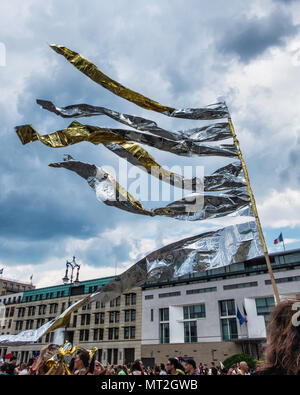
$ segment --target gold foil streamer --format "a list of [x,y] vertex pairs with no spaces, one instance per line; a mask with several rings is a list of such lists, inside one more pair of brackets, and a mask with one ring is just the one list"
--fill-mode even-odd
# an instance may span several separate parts
[[49,359],[46,362],[46,366],[53,370],[57,370],[61,363],[67,375],[71,375],[68,365],[65,360],[64,357],[67,355],[72,355],[77,351],[78,347],[77,345],[73,347],[72,344],[67,341],[66,341],[64,345],[60,348],[58,352]]
[[129,130],[101,128],[89,125],[84,125],[75,120],[70,124],[68,128],[46,135],[41,135],[34,129],[32,125],[27,125],[17,126],[15,129],[22,143],[25,144],[38,140],[49,147],[57,148],[64,147],[86,141],[97,145],[103,143],[114,143],[121,144],[127,141],[145,144],[176,155],[189,157],[193,155],[202,156],[210,156],[233,157],[237,157],[237,151],[235,145],[231,144],[220,144],[216,145],[212,144],[203,144],[189,140],[173,141],[163,138],[145,134]]
[[229,116],[225,103],[218,103],[206,107],[194,109],[177,109],[163,105],[125,87],[119,83],[113,80],[102,72],[91,62],[78,53],[60,45],[53,44],[49,46],[59,54],[64,56],[72,65],[95,82],[110,91],[116,95],[128,100],[145,109],[155,111],[166,115],[172,117],[191,119],[203,119],[210,120],[224,118]]

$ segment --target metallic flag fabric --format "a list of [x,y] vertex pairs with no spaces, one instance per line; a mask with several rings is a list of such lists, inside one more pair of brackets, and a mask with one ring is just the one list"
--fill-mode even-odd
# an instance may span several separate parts
[[0,335],[0,344],[19,345],[35,342],[45,334],[61,327],[65,327],[70,319],[71,313],[85,304],[96,301],[107,302],[145,282],[156,282],[167,280],[208,269],[226,266],[262,255],[262,251],[255,223],[252,221],[223,228],[216,231],[211,231],[180,240],[152,252],[132,266],[126,271],[102,287],[100,291],[89,295],[73,304],[63,313],[36,330],[28,330],[15,335]]
[[66,107],[57,107],[52,102],[43,100],[37,100],[37,103],[43,108],[64,118],[75,118],[97,116],[105,115],[114,120],[138,130],[149,132],[160,137],[164,137],[171,140],[177,141],[185,139],[188,139],[199,142],[218,141],[232,138],[232,134],[228,122],[217,122],[213,124],[197,128],[179,131],[170,131],[160,128],[154,121],[140,117],[126,114],[122,114],[114,110],[112,110],[102,107],[98,107],[86,104],[71,105]]
[[219,217],[234,213],[236,210],[249,205],[250,201],[246,188],[234,189],[229,192],[217,195],[199,194],[193,194],[172,203],[165,207],[155,209],[150,211],[143,208],[142,204],[136,200],[128,193],[103,169],[93,165],[74,160],[72,157],[68,156],[63,162],[50,164],[49,166],[57,168],[64,168],[75,172],[82,177],[87,180],[88,183],[94,190],[98,199],[106,204],[139,214],[151,216],[168,216],[176,219],[193,221]]
[[49,46],[59,54],[64,56],[72,65],[95,82],[115,94],[145,109],[155,111],[171,117],[180,118],[200,120],[214,120],[228,117],[229,115],[227,107],[224,103],[218,103],[201,108],[191,109],[192,108],[182,109],[177,109],[163,105],[144,96],[125,87],[119,83],[113,80],[102,72],[91,62],[79,54],[63,46],[53,44]]
[[[147,281],[154,282],[169,280],[201,271],[225,266],[254,258],[265,253],[265,247],[262,243],[263,237],[247,172],[226,104],[222,102],[199,108],[178,109],[163,105],[128,88],[107,76],[92,63],[78,53],[59,45],[51,45],[51,48],[64,57],[76,68],[95,82],[116,95],[137,105],[144,109],[151,110],[170,117],[197,120],[221,121],[187,130],[175,131],[163,129],[154,121],[142,117],[122,113],[103,107],[86,104],[77,104],[64,107],[56,107],[52,102],[44,100],[36,100],[41,107],[64,118],[76,118],[98,116],[106,116],[128,127],[130,129],[105,128],[82,124],[75,120],[66,128],[49,134],[41,135],[30,125],[16,126],[16,133],[23,144],[38,141],[52,148],[66,147],[85,141],[96,145],[103,144],[108,150],[162,181],[191,192],[191,194],[160,208],[147,209],[118,183],[110,173],[95,165],[74,160],[71,156],[67,156],[63,162],[50,164],[50,166],[70,170],[84,178],[95,192],[98,199],[106,204],[132,213],[150,216],[165,216],[180,220],[195,221],[227,216],[251,218],[248,222],[230,226],[189,237],[163,247],[149,254],[95,293],[87,296],[71,306],[59,316],[35,330],[24,331],[16,335],[0,335],[0,344],[23,344],[35,342],[43,335],[64,326],[69,322],[72,312],[84,304],[97,300],[107,302]],[[198,178],[187,179],[161,166],[141,145],[149,146],[159,150],[180,156],[189,157],[193,156],[206,157],[211,156],[236,159],[235,161],[216,170],[213,174]],[[225,144],[224,141],[233,138],[233,143]],[[65,351],[61,349],[59,354],[63,355]],[[66,345],[66,349],[70,351],[70,345]]]
[[41,135],[36,131],[32,125],[24,125],[16,127],[16,131],[21,141],[24,145],[37,140],[50,147],[55,148],[65,147],[85,141],[95,144],[115,143],[119,144],[127,141],[141,143],[176,155],[190,157],[194,155],[201,156],[237,157],[237,150],[234,144],[203,144],[196,141],[189,140],[173,141],[163,138],[129,130],[106,128],[102,128],[90,125],[84,125],[74,120],[66,129],[61,130],[45,135]]

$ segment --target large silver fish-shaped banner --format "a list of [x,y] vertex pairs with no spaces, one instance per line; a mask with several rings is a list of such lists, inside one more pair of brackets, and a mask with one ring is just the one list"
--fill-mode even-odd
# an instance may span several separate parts
[[[225,193],[215,195],[211,194],[195,193],[172,203],[165,207],[148,210],[115,181],[113,177],[103,169],[93,165],[74,160],[70,155],[63,162],[50,164],[49,166],[59,168],[64,168],[75,172],[86,180],[90,186],[96,193],[97,199],[108,205],[114,206],[137,214],[141,214],[149,216],[166,216],[181,220],[187,220],[194,221],[215,218],[231,214],[237,210],[250,205],[250,201],[249,196],[245,187],[239,188],[233,188]],[[216,183],[213,176],[204,179],[203,185],[209,187],[210,183],[212,188]],[[220,169],[217,178],[221,177],[229,174],[224,169]],[[242,183],[242,178],[237,178],[231,173],[231,180],[238,180]],[[230,164],[229,171],[233,171],[236,167]]]
[[253,221],[206,232],[198,235],[183,239],[163,247],[149,254],[93,294],[88,295],[72,305],[59,316],[35,330],[28,330],[15,335],[0,335],[0,344],[17,345],[35,342],[42,336],[56,329],[65,327],[70,320],[72,312],[87,303],[98,301],[107,302],[128,291],[146,282],[154,282],[174,279],[190,273],[196,273],[203,270],[221,267],[248,260],[263,254],[259,240],[255,222]]

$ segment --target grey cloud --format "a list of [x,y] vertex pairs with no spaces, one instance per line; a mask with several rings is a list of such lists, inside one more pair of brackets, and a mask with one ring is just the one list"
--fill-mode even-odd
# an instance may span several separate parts
[[294,25],[292,20],[292,16],[279,10],[273,11],[273,13],[266,17],[258,18],[257,17],[250,19],[245,16],[233,22],[231,28],[227,30],[221,39],[217,42],[217,48],[222,52],[228,54],[236,54],[242,62],[247,63],[261,55],[268,49],[271,47],[280,47],[285,45],[285,38],[292,36],[298,31],[298,26]]

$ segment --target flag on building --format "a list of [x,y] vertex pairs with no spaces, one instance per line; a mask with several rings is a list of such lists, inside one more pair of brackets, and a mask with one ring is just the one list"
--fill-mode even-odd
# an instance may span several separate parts
[[4,268],[0,269],[0,274],[3,274],[3,269]]
[[241,326],[246,322],[245,319],[241,313],[238,307],[237,308],[237,317],[239,320],[240,326]]
[[245,321],[246,326],[248,322],[247,316],[247,313],[244,305],[243,303],[243,309]]
[[30,281],[32,281],[33,277],[33,275],[30,276]]
[[275,245],[279,243],[279,242],[283,242],[283,237],[282,233],[281,233],[278,238],[274,240],[274,243]]

